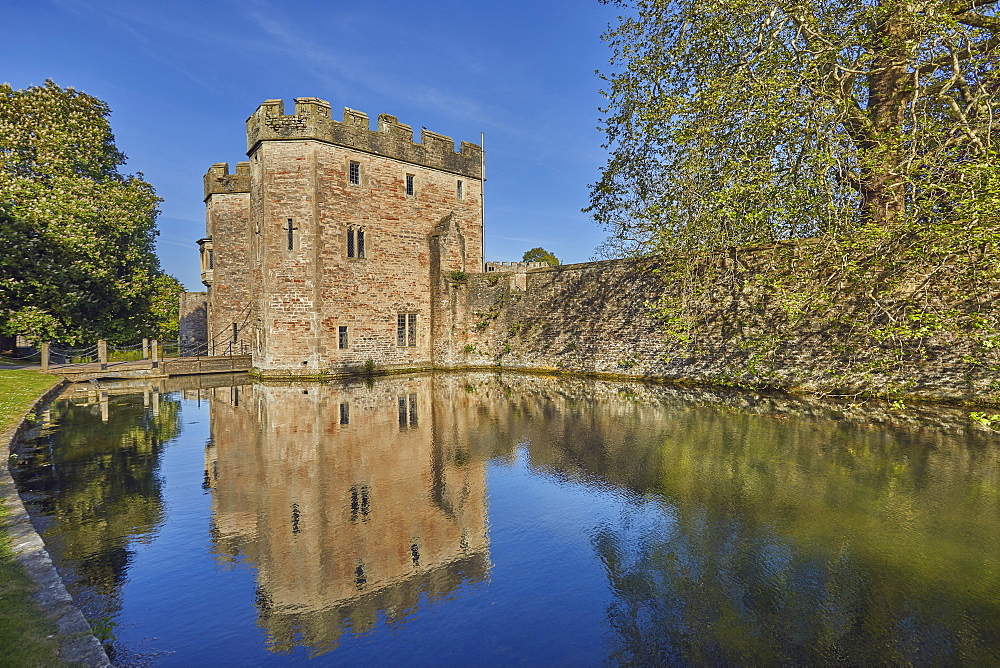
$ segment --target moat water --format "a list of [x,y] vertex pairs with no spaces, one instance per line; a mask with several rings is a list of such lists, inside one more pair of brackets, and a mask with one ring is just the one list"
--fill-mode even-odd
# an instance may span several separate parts
[[53,405],[13,466],[20,491],[69,589],[119,665],[270,665],[302,660],[343,665],[866,664],[1000,664],[1000,436],[969,420],[967,410],[815,402],[795,398],[575,379],[450,374],[327,385],[254,385],[239,377],[190,379],[196,386],[120,387],[66,396]]

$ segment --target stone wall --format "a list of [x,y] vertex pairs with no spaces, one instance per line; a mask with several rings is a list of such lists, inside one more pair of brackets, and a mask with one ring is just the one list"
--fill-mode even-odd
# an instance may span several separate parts
[[[502,366],[507,368],[636,377],[650,379],[817,392],[836,395],[877,394],[936,400],[995,400],[1000,382],[1000,359],[995,351],[975,350],[967,337],[929,337],[912,350],[889,350],[893,343],[868,340],[852,348],[857,336],[850,340],[827,320],[806,320],[788,327],[787,316],[770,296],[771,287],[754,280],[760,262],[767,261],[767,249],[746,252],[728,279],[702,286],[701,297],[704,316],[689,341],[670,339],[653,309],[659,298],[675,289],[656,273],[663,265],[653,260],[625,260],[578,264],[526,272],[526,289],[520,290],[513,274],[484,274],[471,277],[458,300],[456,319],[467,321],[462,338],[441,358],[439,366],[456,367]],[[973,303],[950,306],[975,310],[996,325],[998,313],[988,296]],[[836,319],[845,324],[866,316],[856,303],[844,300]],[[894,364],[874,365],[871,360],[894,356]]]
[[183,346],[188,346],[205,343],[207,339],[207,303],[208,295],[204,292],[184,292],[179,297],[179,337]]
[[[251,234],[252,300],[255,306],[254,365],[266,374],[295,375],[338,373],[363,366],[368,359],[387,367],[426,367],[432,363],[432,292],[438,288],[431,277],[482,271],[481,181],[314,140],[260,142],[251,157],[252,187],[250,197],[251,221],[261,232]],[[414,336],[397,345],[398,316],[413,317]],[[352,257],[350,234],[364,234],[364,257],[356,235]],[[339,340],[340,327],[347,327],[348,344],[343,348]],[[351,163],[356,163],[360,183],[351,183]],[[414,191],[407,194],[407,175],[412,178]],[[216,253],[222,263],[221,245],[216,241]],[[461,199],[456,192],[459,180],[463,185]],[[289,220],[294,230],[289,248]]]
[[[214,165],[205,176],[205,194],[207,243],[203,243],[202,276],[208,287],[208,341],[210,354],[249,353],[251,343],[250,312],[250,209],[250,166],[248,162],[237,163],[236,174],[229,174],[226,162]],[[211,264],[204,255],[204,251],[213,253]]]

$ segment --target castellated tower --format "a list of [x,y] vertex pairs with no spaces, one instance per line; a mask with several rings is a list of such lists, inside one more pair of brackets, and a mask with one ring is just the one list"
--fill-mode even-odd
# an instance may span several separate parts
[[253,366],[265,377],[337,375],[362,369],[370,361],[383,370],[432,368],[439,352],[460,342],[464,331],[455,320],[452,293],[462,281],[459,272],[478,273],[483,269],[482,194],[482,152],[479,146],[463,142],[457,153],[451,138],[424,130],[417,144],[410,127],[383,113],[374,131],[366,114],[345,108],[342,121],[333,120],[329,103],[315,98],[296,98],[294,115],[285,115],[282,100],[266,100],[247,121],[248,163],[239,163],[232,176],[224,163],[214,165],[205,177],[208,236],[202,241],[203,279],[209,287],[209,335],[216,354],[246,347],[253,356]]

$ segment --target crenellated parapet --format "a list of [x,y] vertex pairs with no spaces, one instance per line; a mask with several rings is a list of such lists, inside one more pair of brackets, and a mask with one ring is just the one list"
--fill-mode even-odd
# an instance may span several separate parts
[[330,103],[316,97],[295,98],[295,114],[285,116],[283,100],[265,100],[247,121],[247,147],[250,155],[262,141],[311,139],[477,179],[482,179],[482,150],[480,146],[463,141],[456,153],[454,141],[449,137],[422,129],[420,142],[414,142],[412,127],[399,122],[396,117],[386,114],[379,115],[377,129],[372,130],[367,114],[344,107],[342,122],[332,119]]
[[235,174],[229,174],[229,163],[214,163],[204,177],[204,199],[214,194],[237,193],[250,193],[250,162],[243,161],[236,164],[236,170]]
[[485,269],[486,272],[524,272],[535,269],[545,269],[551,267],[547,263],[541,262],[486,262]]

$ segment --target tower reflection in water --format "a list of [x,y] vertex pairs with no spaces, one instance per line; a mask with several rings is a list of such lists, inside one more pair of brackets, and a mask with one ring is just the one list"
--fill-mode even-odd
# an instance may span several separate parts
[[318,654],[333,648],[343,633],[363,633],[375,627],[380,612],[389,625],[404,623],[425,596],[430,602],[467,584],[485,580],[489,567],[486,527],[485,463],[469,455],[467,431],[459,417],[469,411],[443,410],[432,401],[433,379],[384,379],[369,387],[363,384],[297,386],[259,385],[210,389],[212,437],[205,454],[205,484],[213,496],[213,546],[222,562],[250,561],[256,568],[258,623],[267,631],[269,650],[284,653],[304,644]]

